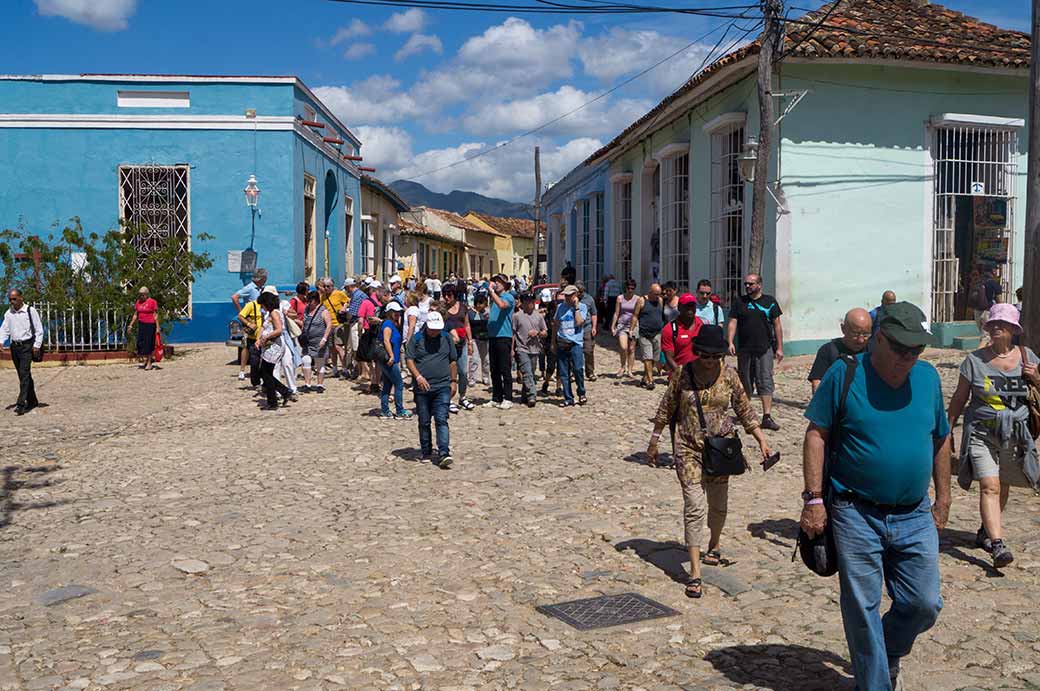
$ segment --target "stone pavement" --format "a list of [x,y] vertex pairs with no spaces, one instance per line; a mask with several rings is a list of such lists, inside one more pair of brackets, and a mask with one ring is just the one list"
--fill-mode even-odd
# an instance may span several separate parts
[[[770,438],[784,456],[777,468],[734,479],[723,549],[735,565],[707,571],[704,599],[684,598],[679,489],[673,470],[649,468],[640,460],[659,395],[607,376],[590,385],[590,406],[562,411],[553,404],[507,411],[480,409],[451,418],[456,467],[446,472],[416,460],[416,424],[367,418],[376,400],[336,381],[325,396],[308,395],[287,409],[263,414],[237,380],[226,347],[201,345],[148,374],[124,364],[37,370],[42,408],[21,418],[3,412],[3,483],[0,502],[0,689],[139,689],[149,691],[245,689],[852,689],[834,579],[822,579],[790,561],[799,507],[801,414],[808,397],[807,358],[789,360],[778,374],[780,431]],[[950,528],[942,535],[943,612],[936,628],[921,638],[906,666],[908,689],[1040,688],[1040,632],[1034,614],[1040,588],[1040,506],[1025,491],[1013,491],[1008,534],[1018,561],[1001,575],[973,545],[978,497],[955,489]],[[537,605],[632,590],[679,610],[680,616],[582,633],[535,611]],[[949,395],[960,355],[935,352]],[[14,401],[15,372],[0,369],[1,396]],[[613,353],[598,357],[603,371],[614,371]]]

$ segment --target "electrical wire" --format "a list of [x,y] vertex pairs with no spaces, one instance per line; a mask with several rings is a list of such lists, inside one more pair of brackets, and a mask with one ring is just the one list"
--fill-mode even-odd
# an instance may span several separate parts
[[808,82],[845,88],[900,93],[906,93],[932,95],[971,96],[1023,95],[1021,90],[985,91],[974,92],[958,91],[941,91],[914,89],[902,89],[887,87],[881,87],[863,84],[858,84],[809,78],[788,76],[788,79],[800,82]]
[[666,6],[607,5],[593,6],[585,6],[537,0],[537,5],[516,5],[481,2],[465,2],[457,0],[329,0],[335,2],[348,4],[410,8],[494,12],[517,14],[571,14],[576,15],[621,14],[671,13],[732,19],[741,16],[733,14],[730,10],[744,10],[755,9],[755,5],[728,5],[719,7],[689,8]]
[[[793,46],[783,52],[780,56],[776,58],[775,62],[779,62],[789,55],[794,52],[803,44],[807,41],[820,29],[833,13],[840,5],[840,1],[835,1],[817,25],[813,28]],[[790,21],[790,17],[785,17],[785,24]]]
[[735,23],[731,21],[726,24],[717,26],[708,32],[692,41],[685,46],[639,72],[573,109],[491,148],[485,149],[473,155],[439,167],[411,176],[410,179],[418,179],[462,164],[476,159],[504,148],[521,139],[541,131],[598,101],[638,79],[668,61],[676,57],[725,26],[724,37]]

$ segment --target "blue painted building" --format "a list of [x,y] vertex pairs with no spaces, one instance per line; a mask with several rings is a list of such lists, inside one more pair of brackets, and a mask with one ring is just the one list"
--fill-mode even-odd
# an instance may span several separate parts
[[[173,234],[194,251],[210,253],[215,265],[193,283],[185,321],[176,326],[171,341],[184,342],[224,340],[233,311],[229,296],[249,279],[237,270],[230,254],[248,249],[251,243],[251,215],[242,192],[250,175],[256,176],[261,193],[253,243],[258,265],[269,269],[269,283],[285,290],[327,274],[338,280],[359,270],[360,200],[359,141],[297,77],[226,77],[74,74],[0,77],[0,228],[22,227],[45,236],[54,225],[79,216],[85,230],[99,232],[118,227],[120,219],[145,224],[156,235]],[[215,238],[205,242],[195,240],[202,232]]]
[[614,200],[609,193],[608,163],[602,162],[595,165],[581,165],[570,172],[561,180],[550,187],[543,196],[542,202],[547,222],[547,266],[551,280],[557,280],[568,261],[576,270],[577,279],[583,281],[591,292],[595,292],[602,278],[613,271],[618,253],[618,246],[613,232]]

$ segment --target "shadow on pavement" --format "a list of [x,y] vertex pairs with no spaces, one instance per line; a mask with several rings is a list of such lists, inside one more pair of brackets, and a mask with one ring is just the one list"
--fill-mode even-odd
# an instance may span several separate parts
[[2,469],[2,485],[0,485],[0,529],[7,527],[12,523],[14,514],[19,511],[50,508],[70,503],[68,500],[21,503],[16,500],[15,495],[18,490],[36,490],[55,486],[61,483],[61,479],[47,479],[47,475],[61,469],[59,465],[30,467],[7,466]]
[[412,462],[420,462],[422,459],[422,455],[420,449],[416,448],[402,448],[391,451],[391,455],[405,461]]
[[1005,578],[1004,574],[990,563],[978,557],[968,554],[959,548],[951,547],[944,548],[941,546],[940,551],[954,558],[980,568],[985,573],[988,578]]
[[808,408],[808,401],[800,401],[774,396],[773,400],[774,404],[797,409],[804,410]]
[[740,645],[717,649],[707,653],[704,659],[736,685],[746,685],[778,691],[801,691],[818,690],[835,691],[853,688],[854,684],[849,666],[845,659],[831,652],[791,644],[777,645],[760,644],[756,645]]
[[793,549],[799,530],[799,522],[786,517],[785,519],[769,519],[748,524],[747,530],[754,537],[763,539],[777,546]]
[[648,539],[638,538],[615,543],[615,549],[620,552],[631,550],[642,559],[663,571],[667,575],[676,583],[685,584],[688,578],[687,568],[683,565],[689,562],[689,556],[685,546],[675,541],[661,542]]
[[[660,452],[658,455],[656,469],[674,469],[674,459],[670,453]],[[627,462],[643,465],[649,467],[649,458],[645,452],[636,452],[625,457],[623,460]]]

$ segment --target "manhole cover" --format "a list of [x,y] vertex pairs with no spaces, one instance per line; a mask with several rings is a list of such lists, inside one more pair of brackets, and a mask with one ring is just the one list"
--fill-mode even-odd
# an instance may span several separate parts
[[635,593],[622,593],[536,607],[539,612],[558,619],[580,630],[586,630],[621,625],[639,621],[678,615],[678,612],[662,604]]

